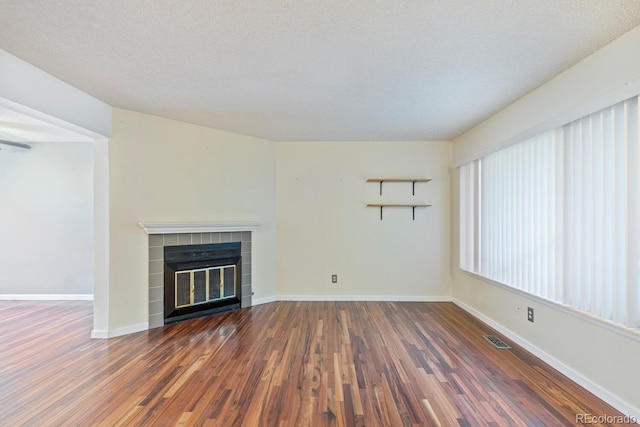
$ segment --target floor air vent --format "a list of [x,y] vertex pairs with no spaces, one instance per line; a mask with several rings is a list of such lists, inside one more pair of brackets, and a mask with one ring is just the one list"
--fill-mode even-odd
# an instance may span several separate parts
[[495,347],[499,349],[510,349],[511,347],[501,340],[501,339],[494,335],[484,335],[483,337]]

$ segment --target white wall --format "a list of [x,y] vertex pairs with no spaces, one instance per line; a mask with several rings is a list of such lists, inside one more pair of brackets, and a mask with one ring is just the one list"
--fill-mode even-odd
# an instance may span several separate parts
[[0,105],[94,138],[93,199],[93,232],[94,245],[93,252],[94,330],[107,330],[109,310],[109,260],[108,255],[109,249],[108,232],[109,228],[108,207],[108,148],[106,136],[111,135],[112,111],[109,105],[52,76],[45,72],[0,49]]
[[87,142],[45,142],[32,144],[31,150],[4,147],[0,152],[0,258],[0,294],[22,295],[29,294],[80,294],[89,295],[93,293],[93,249],[92,144]]
[[[640,417],[640,395],[636,386],[640,378],[640,338],[621,333],[552,305],[463,272],[458,267],[458,188],[455,179],[452,184],[453,237],[452,241],[453,279],[453,296],[473,311],[495,322],[554,360],[556,364],[593,391],[612,402],[617,402],[617,406]],[[602,107],[640,93],[640,57],[637,53],[640,45],[640,26],[455,140],[453,148],[454,164],[501,147],[524,135],[528,135],[556,126]],[[536,309],[536,320],[533,324],[526,320],[526,306]]]
[[[277,293],[280,298],[328,299],[339,298],[429,299],[450,296],[449,259],[449,184],[450,142],[278,142],[277,147],[277,222],[278,226]],[[412,202],[432,204],[431,208],[416,208],[416,220],[412,221],[411,208],[385,208],[383,222],[379,218],[379,209],[364,207],[368,203],[382,202]],[[411,196],[411,183],[384,183],[382,198],[377,183],[366,183],[366,178],[401,178],[405,177],[432,178],[433,182],[416,184],[416,196]],[[338,274],[338,284],[331,284],[331,274]]]
[[257,221],[263,225],[253,235],[252,284],[256,299],[273,296],[275,291],[275,147],[273,142],[114,108],[113,117],[113,133],[109,143],[110,232],[109,321],[110,335],[133,328],[143,328],[148,319],[148,237],[137,223],[145,222]]

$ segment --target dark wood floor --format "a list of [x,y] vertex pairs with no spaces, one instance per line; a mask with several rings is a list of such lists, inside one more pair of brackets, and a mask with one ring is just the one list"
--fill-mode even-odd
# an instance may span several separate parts
[[0,426],[44,425],[95,426],[171,426],[175,425],[266,426],[428,426],[546,426],[575,425],[576,413],[620,415],[617,411],[515,345],[512,350],[495,350],[481,335],[495,332],[451,303],[324,302],[278,302],[194,320],[109,340],[91,340],[92,306],[87,302],[0,302]]

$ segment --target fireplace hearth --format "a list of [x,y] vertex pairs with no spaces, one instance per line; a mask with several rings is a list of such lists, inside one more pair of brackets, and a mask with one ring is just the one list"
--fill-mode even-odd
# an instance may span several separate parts
[[242,274],[241,242],[236,242],[172,246],[164,246],[164,323],[167,324],[187,319],[240,308],[241,304]]

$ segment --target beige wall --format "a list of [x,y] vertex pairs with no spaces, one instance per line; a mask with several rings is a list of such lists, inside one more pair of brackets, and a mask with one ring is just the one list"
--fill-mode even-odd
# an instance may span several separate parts
[[110,250],[109,327],[111,331],[143,324],[148,321],[148,237],[137,223],[145,222],[257,221],[263,224],[253,237],[253,265],[252,284],[256,299],[275,294],[275,148],[273,142],[124,110],[113,109],[113,135],[109,142]]
[[[299,297],[324,299],[356,297],[373,298],[428,299],[432,297],[446,297],[450,296],[449,233],[449,184],[450,142],[282,142],[277,144],[277,224],[278,229],[277,292],[279,298]],[[411,208],[385,208],[383,222],[379,218],[379,209],[364,207],[368,203],[378,203],[382,201],[401,203],[412,202],[433,204],[433,208],[416,208],[416,220],[412,221]],[[377,183],[366,183],[366,178],[391,178],[395,177],[432,178],[433,182],[416,184],[416,196],[411,195],[411,183],[389,183],[384,185],[382,198]],[[338,284],[331,284],[331,274],[338,274]]]
[[[476,312],[516,335],[578,375],[580,380],[602,396],[620,402],[619,406],[640,415],[640,395],[636,386],[640,378],[640,338],[613,331],[609,328],[571,313],[566,310],[463,272],[458,267],[458,187],[455,178],[452,182],[452,234],[453,296]],[[640,55],[636,54],[640,42],[640,26],[603,49],[455,140],[453,146],[453,158],[454,164],[496,149],[513,141],[515,136],[529,135],[561,124],[595,110],[640,93]],[[535,307],[536,323],[526,321],[526,306]]]

